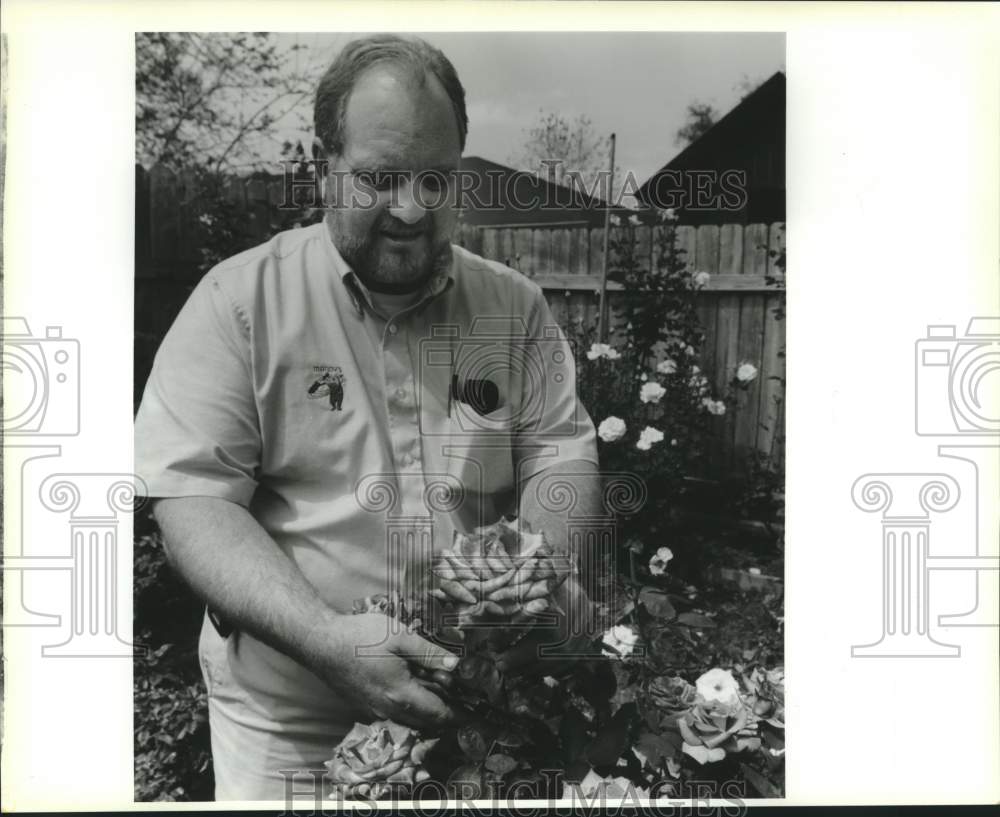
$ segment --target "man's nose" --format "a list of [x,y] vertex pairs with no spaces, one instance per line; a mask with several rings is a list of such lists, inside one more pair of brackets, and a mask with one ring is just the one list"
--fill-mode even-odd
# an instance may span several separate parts
[[396,206],[389,207],[389,212],[392,216],[409,225],[415,224],[425,217],[426,210],[419,199],[419,194],[411,181],[407,181],[399,186]]

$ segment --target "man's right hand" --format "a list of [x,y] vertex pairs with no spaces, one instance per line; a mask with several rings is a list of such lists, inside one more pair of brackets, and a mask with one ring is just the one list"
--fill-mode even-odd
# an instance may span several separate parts
[[457,719],[457,713],[443,700],[418,680],[413,671],[416,666],[429,671],[451,672],[458,662],[458,657],[415,634],[392,632],[392,621],[379,614],[366,613],[357,615],[335,615],[312,631],[308,650],[314,670],[334,689],[343,694],[364,712],[378,718],[386,718],[415,728],[442,726]]

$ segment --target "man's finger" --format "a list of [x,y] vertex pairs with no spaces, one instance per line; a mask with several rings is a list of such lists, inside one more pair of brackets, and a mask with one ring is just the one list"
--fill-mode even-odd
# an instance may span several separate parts
[[393,711],[391,715],[392,719],[402,724],[416,728],[425,727],[429,725],[443,725],[455,720],[458,715],[439,697],[415,681],[399,687],[391,696]]
[[392,651],[409,662],[416,664],[430,671],[437,670],[451,671],[458,665],[459,657],[425,639],[414,634],[401,634],[394,642]]

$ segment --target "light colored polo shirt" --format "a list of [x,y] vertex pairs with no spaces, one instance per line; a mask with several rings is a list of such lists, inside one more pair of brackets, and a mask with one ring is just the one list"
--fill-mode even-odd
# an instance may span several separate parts
[[[597,463],[594,426],[576,396],[573,356],[537,285],[518,272],[453,246],[451,268],[433,279],[417,301],[392,316],[378,309],[335,248],[324,223],[285,232],[216,266],[201,280],[160,345],[136,420],[136,469],[152,497],[211,496],[245,505],[332,608],[349,613],[354,599],[399,587],[403,576],[424,572],[430,550],[449,546],[455,528],[467,530],[516,512],[515,484],[559,462],[577,458]],[[264,698],[281,698],[299,718],[330,697],[328,689],[293,661],[243,634],[229,653],[234,677]]]

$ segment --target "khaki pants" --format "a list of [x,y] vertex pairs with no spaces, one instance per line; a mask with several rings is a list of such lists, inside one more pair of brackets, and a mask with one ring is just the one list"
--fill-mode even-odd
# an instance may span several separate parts
[[[248,661],[247,652],[255,658],[263,652],[278,654],[238,632],[223,640],[206,616],[203,624],[199,645],[199,658],[208,693],[211,743],[215,776],[215,800],[278,801],[286,803],[293,789],[300,808],[308,806],[317,787],[321,786],[324,763],[332,757],[333,748],[351,728],[355,718],[335,704],[313,711],[295,693],[302,685],[302,669],[296,665],[291,669],[283,656],[269,663],[258,674],[265,677],[267,692],[254,682],[242,682],[233,667],[246,674],[246,665],[261,666],[261,661]],[[287,696],[273,693],[281,684],[281,672],[287,672]],[[319,681],[310,675],[314,683],[309,691],[315,695]],[[335,701],[335,693],[326,689],[330,699]]]

